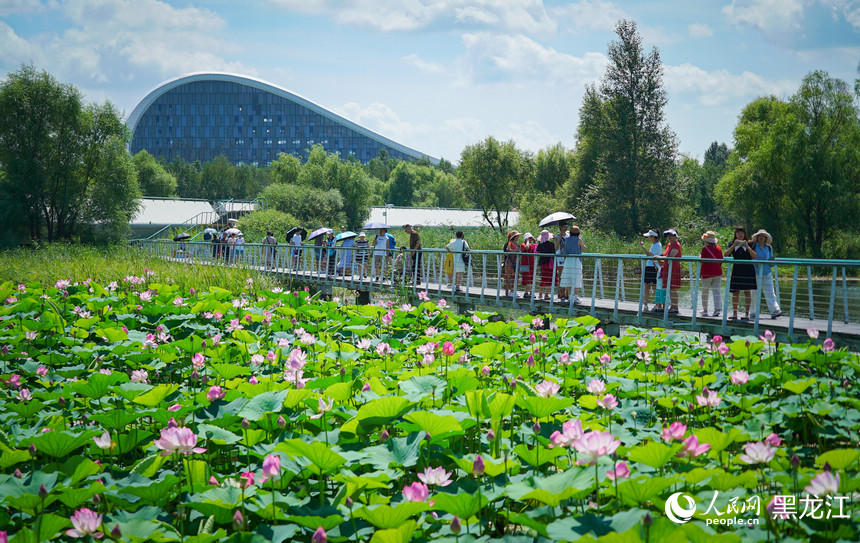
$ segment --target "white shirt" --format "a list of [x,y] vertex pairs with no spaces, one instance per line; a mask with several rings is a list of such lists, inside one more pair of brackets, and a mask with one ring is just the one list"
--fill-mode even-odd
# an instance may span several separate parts
[[295,233],[290,242],[291,245],[297,246],[301,245],[302,239],[300,234],[299,233]]
[[[653,244],[649,250],[652,255],[658,255],[662,256],[663,250],[661,243],[658,241]],[[653,260],[648,260],[646,263],[646,267],[655,267],[655,264]]]
[[380,236],[378,235],[375,239],[374,244],[376,249],[388,249],[388,237],[384,235]]

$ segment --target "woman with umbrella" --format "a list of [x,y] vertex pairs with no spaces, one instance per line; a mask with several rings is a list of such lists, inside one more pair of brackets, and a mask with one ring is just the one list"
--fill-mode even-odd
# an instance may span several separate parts
[[378,282],[381,277],[384,281],[385,273],[385,264],[389,246],[389,240],[386,228],[379,228],[377,236],[374,238],[373,245],[375,250],[373,255],[372,268],[372,273]]
[[266,236],[261,243],[265,246],[265,268],[275,268],[274,261],[275,263],[277,242],[272,231],[267,231]]
[[341,249],[339,262],[337,268],[339,274],[348,275],[352,275],[353,255],[353,248],[356,245],[354,239],[358,235],[354,232],[350,231],[343,231],[335,237],[335,242],[341,242]]
[[287,240],[291,247],[292,265],[293,270],[297,268],[300,257],[302,239],[307,233],[305,229],[300,227],[295,227],[288,231],[286,235]]
[[355,264],[359,270],[359,277],[363,278],[365,274],[365,267],[369,245],[369,241],[368,241],[365,233],[361,232],[358,236],[355,245],[354,254]]

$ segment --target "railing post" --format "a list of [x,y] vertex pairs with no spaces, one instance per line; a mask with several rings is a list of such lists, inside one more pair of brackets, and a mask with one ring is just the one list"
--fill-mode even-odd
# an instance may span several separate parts
[[763,270],[764,270],[763,266],[757,263],[762,261],[754,261],[757,283],[755,294],[755,302],[753,305],[755,312],[753,335],[758,336],[759,330],[759,321],[762,309],[761,304],[762,300],[761,299],[763,292],[763,279],[764,275]]
[[815,320],[814,311],[813,291],[812,282],[812,277],[811,266],[807,266],[807,276],[808,292],[808,296],[810,315],[810,320]]
[[555,288],[556,284],[557,264],[557,257],[554,253],[551,258],[552,258],[552,272],[551,276],[550,297],[550,302],[549,311],[552,312],[554,307],[554,301],[556,289]]
[[842,266],[842,286],[843,294],[844,316],[844,323],[849,325],[849,314],[848,303],[847,286],[847,282],[846,267]]
[[[693,264],[691,261],[688,268],[693,286],[691,297],[692,312],[691,325],[695,330],[697,321],[697,317],[699,302],[699,290],[701,266],[702,262],[696,262],[696,274],[693,273]],[[707,292],[705,292],[703,297],[707,298]]]
[[666,292],[665,295],[665,299],[663,317],[664,324],[668,326],[668,312],[671,305],[671,287],[673,266],[674,262],[673,260],[669,260],[667,274],[664,280],[665,288]]
[[[594,278],[592,286],[592,294],[590,308],[590,313],[593,317],[595,314],[595,308],[597,289],[597,278],[599,274],[602,279],[602,271],[601,260],[598,256],[596,259],[595,257],[594,272]],[[601,283],[601,298],[603,298],[602,285]],[[584,265],[583,267],[583,274],[584,272]],[[584,288],[584,282],[583,285]]]
[[534,310],[537,298],[536,293],[537,280],[538,272],[538,260],[537,253],[533,253],[531,257],[532,261],[531,266],[532,274],[531,297],[530,310]]
[[480,300],[481,304],[485,304],[485,290],[487,286],[487,255],[488,254],[484,253],[481,255],[482,259],[482,278]]
[[497,254],[496,257],[497,284],[496,304],[500,306],[500,292],[503,287],[502,266],[502,258],[504,257]]
[[723,295],[724,299],[722,317],[722,325],[721,330],[722,334],[728,334],[727,322],[729,307],[730,290],[732,269],[733,269],[733,262],[729,260],[726,272],[726,284]]
[[644,278],[646,266],[645,267],[646,261],[641,258],[639,259],[640,269],[640,274],[639,288],[640,292],[639,296],[637,316],[637,320],[641,323],[642,321],[644,298],[644,293],[645,287]]
[[621,279],[623,271],[623,262],[620,257],[617,264],[615,296],[614,299],[613,320],[618,318],[618,309]]
[[835,265],[832,272],[831,286],[831,290],[829,306],[828,313],[827,336],[829,338],[831,337],[833,320],[835,305],[836,290],[837,268]]
[[[601,299],[605,299],[604,286],[602,270],[602,263],[598,260],[600,264],[599,269],[599,277],[600,295]],[[595,280],[597,279],[596,277]]]

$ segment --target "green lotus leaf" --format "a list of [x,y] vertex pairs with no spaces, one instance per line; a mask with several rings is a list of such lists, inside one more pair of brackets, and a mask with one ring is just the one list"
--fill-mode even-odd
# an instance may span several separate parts
[[438,398],[441,396],[446,385],[445,381],[433,375],[427,375],[414,377],[399,383],[399,387],[410,401],[418,402],[424,398],[433,394]]
[[41,433],[33,437],[23,440],[20,446],[27,447],[31,445],[35,445],[39,454],[43,454],[55,458],[59,458],[67,456],[72,452],[93,442],[91,438],[102,433],[94,430],[87,430],[79,434],[77,434],[67,431],[52,431]]
[[460,423],[454,416],[448,415],[441,415],[426,411],[415,411],[405,414],[404,419],[417,425],[423,431],[430,435],[432,441],[444,439],[457,435],[462,435],[464,431]]
[[568,454],[561,448],[556,448],[550,449],[540,445],[534,447],[530,447],[525,444],[519,444],[513,450],[522,460],[534,467],[538,468],[543,465],[551,462],[556,458]]
[[645,476],[634,479],[629,479],[618,484],[616,493],[616,487],[610,487],[608,493],[612,495],[617,495],[621,502],[628,506],[633,507],[646,504],[650,502],[656,497],[660,495],[665,489],[679,481],[677,477],[656,477]]
[[314,474],[322,475],[331,473],[345,463],[346,459],[325,444],[317,441],[310,443],[305,442],[300,439],[293,439],[280,443],[275,447],[275,451],[280,451],[285,453],[292,457],[301,457],[307,459],[313,467]]
[[427,502],[404,502],[394,506],[384,504],[364,506],[355,510],[354,515],[358,518],[362,518],[374,526],[381,529],[392,529],[405,524],[409,518],[429,509]]
[[268,413],[280,413],[283,408],[285,400],[290,391],[286,390],[264,392],[250,399],[238,412],[237,416],[245,418],[255,421],[261,419]]
[[391,438],[386,443],[366,448],[362,451],[369,462],[375,469],[385,469],[391,466],[391,464],[407,468],[416,465],[419,459],[420,446],[425,436],[424,432],[417,432],[402,438]]
[[538,419],[542,419],[567,408],[572,406],[574,402],[571,398],[557,397],[552,397],[529,396],[525,397],[517,397],[516,404],[520,407],[528,411],[534,417]]
[[631,449],[628,455],[629,460],[635,462],[639,462],[656,469],[662,468],[671,461],[678,451],[682,448],[682,444],[669,445],[653,441],[649,441],[643,445],[638,446]]
[[411,409],[413,404],[407,398],[396,396],[389,396],[378,398],[370,401],[358,409],[355,419],[360,429],[366,432],[370,432],[376,427],[390,424],[392,420],[396,419],[402,416]]
[[[474,346],[469,349],[470,355],[492,360],[497,359],[504,350],[505,346],[500,342],[484,342]],[[492,323],[485,326],[485,329],[492,325],[497,325],[501,323]],[[502,334],[491,334],[497,336]],[[494,326],[495,329],[499,327]]]
[[222,363],[220,364],[211,364],[212,369],[224,380],[228,380],[233,379],[239,376],[251,375],[251,371],[249,367],[243,366],[236,364],[230,364]]
[[816,457],[815,462],[816,466],[823,468],[825,464],[830,464],[830,467],[835,470],[847,470],[860,459],[860,451],[853,449],[835,449],[824,453]]

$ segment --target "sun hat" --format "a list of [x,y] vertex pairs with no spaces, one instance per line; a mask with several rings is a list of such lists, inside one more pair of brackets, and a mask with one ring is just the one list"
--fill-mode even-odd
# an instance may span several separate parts
[[660,237],[659,233],[652,229],[649,230],[649,231],[643,234],[643,237]]
[[772,236],[765,230],[761,229],[751,236],[752,241],[753,240],[757,240],[756,239],[759,235],[763,235],[766,236],[766,243],[770,244],[773,240]]
[[366,236],[365,232],[361,232],[358,237],[359,238],[365,238],[366,240]]
[[717,243],[717,234],[713,231],[709,230],[704,233],[700,238],[708,243]]
[[516,230],[513,230],[509,232],[507,238],[509,241],[516,237],[520,236],[522,234]]
[[576,225],[574,225],[570,227],[570,235],[576,235],[580,234],[580,227]]
[[671,228],[663,232],[663,235],[672,235],[677,237],[678,235],[677,231],[673,228]]
[[541,242],[545,242],[550,240],[552,235],[551,234],[548,230],[542,230],[540,234],[539,239]]
[[523,239],[526,240],[530,238],[533,240],[535,240],[534,236],[529,232],[528,232],[524,234]]

